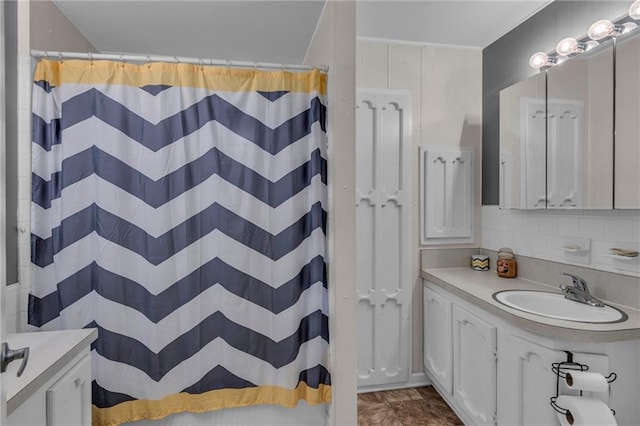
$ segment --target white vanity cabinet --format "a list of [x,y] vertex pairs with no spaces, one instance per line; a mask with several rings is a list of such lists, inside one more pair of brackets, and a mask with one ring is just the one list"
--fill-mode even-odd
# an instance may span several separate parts
[[439,390],[466,424],[495,424],[496,400],[496,328],[486,321],[456,305],[444,295],[425,285],[424,290],[424,366],[427,373]]
[[12,347],[30,347],[29,359],[23,375],[16,377],[17,363],[12,363],[3,375],[3,380],[7,380],[7,426],[80,426],[91,425],[91,377],[90,344],[97,338],[97,330],[93,329],[10,334],[7,339]]
[[[619,378],[611,384],[610,392],[584,394],[600,399],[615,410],[618,424],[640,424],[640,408],[636,402],[640,389],[640,340],[609,340],[603,332],[594,332],[594,336],[576,340],[530,332],[514,324],[512,314],[498,315],[462,297],[453,286],[441,286],[424,280],[424,363],[425,371],[438,391],[465,424],[484,425],[558,425],[557,414],[550,404],[550,398],[556,395],[556,376],[552,370],[552,364],[567,361],[569,352],[575,361],[589,366],[589,371],[605,374],[616,372]],[[560,394],[576,395],[576,391],[568,390],[561,380]],[[470,288],[472,284],[455,283],[460,288]],[[552,327],[566,333],[566,328]],[[480,275],[485,279],[490,275]]]

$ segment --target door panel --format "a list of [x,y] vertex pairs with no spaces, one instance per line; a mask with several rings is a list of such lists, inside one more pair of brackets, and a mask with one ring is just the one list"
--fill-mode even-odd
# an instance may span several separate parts
[[501,395],[498,401],[499,424],[544,425],[557,423],[556,413],[549,403],[551,397],[555,395],[556,379],[551,369],[553,363],[565,361],[567,356],[563,351],[552,350],[542,346],[514,336],[501,334],[498,380]]
[[440,386],[450,395],[452,390],[452,330],[451,326],[452,316],[452,303],[425,286],[424,288],[424,314],[423,318],[424,324],[424,346],[423,350],[424,358],[424,365],[431,379],[437,381]]
[[411,289],[410,277],[411,245],[410,230],[411,224],[410,157],[410,98],[407,93],[396,91],[359,91],[356,108],[357,139],[356,154],[357,275],[358,307],[358,386],[384,386],[389,384],[406,382],[409,376],[410,330],[409,322]]
[[453,369],[454,373],[453,388],[454,398],[463,408],[476,425],[495,424],[496,408],[496,328],[490,324],[470,313],[454,305],[453,310]]

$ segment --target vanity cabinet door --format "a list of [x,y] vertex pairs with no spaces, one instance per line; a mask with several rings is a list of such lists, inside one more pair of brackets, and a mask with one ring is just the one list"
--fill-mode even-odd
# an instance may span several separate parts
[[466,413],[473,424],[481,425],[496,424],[496,327],[461,308],[453,305],[453,369],[454,373],[453,388],[453,395],[454,399]]
[[550,398],[556,394],[556,378],[551,369],[552,363],[566,361],[566,355],[563,351],[552,350],[542,346],[505,333],[500,335],[499,346],[498,373],[497,372],[499,393],[498,404],[498,424],[513,425],[548,425],[557,424],[556,412],[550,405]]
[[[82,426],[91,425],[91,359],[88,345],[83,351],[65,364],[60,365],[55,364],[56,371],[52,377],[34,391],[25,401],[20,403],[9,415],[6,422],[7,426]],[[38,361],[42,363],[42,358],[33,357],[30,362],[34,361],[34,366]],[[35,351],[43,350],[43,346],[35,343]]]
[[546,145],[547,157],[546,167],[547,197],[547,209],[611,209],[613,205],[613,182],[614,86],[613,61],[614,57],[613,40],[602,41],[598,48],[582,53],[547,70],[547,141]]
[[74,366],[54,384],[46,391],[47,426],[76,426],[89,425],[91,422],[91,370],[90,355],[87,355]]
[[424,312],[423,316],[424,332],[423,355],[424,353],[424,367],[431,379],[438,383],[443,390],[449,395],[451,395],[452,389],[452,330],[451,326],[452,322],[452,303],[425,286],[423,295],[424,299]]

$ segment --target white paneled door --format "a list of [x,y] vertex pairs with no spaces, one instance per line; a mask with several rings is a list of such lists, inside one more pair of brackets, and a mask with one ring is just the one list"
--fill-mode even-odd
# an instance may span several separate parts
[[356,109],[357,131],[356,156],[357,269],[358,315],[358,386],[363,387],[392,387],[392,384],[406,382],[409,376],[410,362],[411,246],[411,209],[411,98],[407,91],[375,90],[358,90]]

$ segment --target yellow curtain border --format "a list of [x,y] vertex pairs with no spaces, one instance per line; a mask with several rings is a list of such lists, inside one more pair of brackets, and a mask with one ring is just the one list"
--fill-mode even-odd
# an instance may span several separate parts
[[176,413],[184,412],[199,413],[226,408],[243,407],[261,404],[273,404],[291,408],[295,407],[300,399],[311,405],[332,402],[331,386],[320,384],[318,389],[309,387],[302,381],[294,390],[275,386],[261,386],[253,388],[216,390],[200,394],[192,394],[182,393],[170,395],[160,400],[142,400],[128,401],[109,408],[98,408],[92,405],[92,426],[115,426],[127,422],[141,420],[157,420]]
[[141,87],[148,85],[161,85],[206,88],[206,89],[232,92],[275,91],[284,91],[304,93],[316,92],[320,95],[327,95],[327,76],[318,69],[303,72],[273,71],[265,71],[254,69],[242,69],[227,67],[205,66],[191,64],[156,62],[145,64],[135,64],[115,61],[61,60],[42,59],[37,65],[33,81],[46,81],[51,85],[56,87],[65,84],[114,84]]

